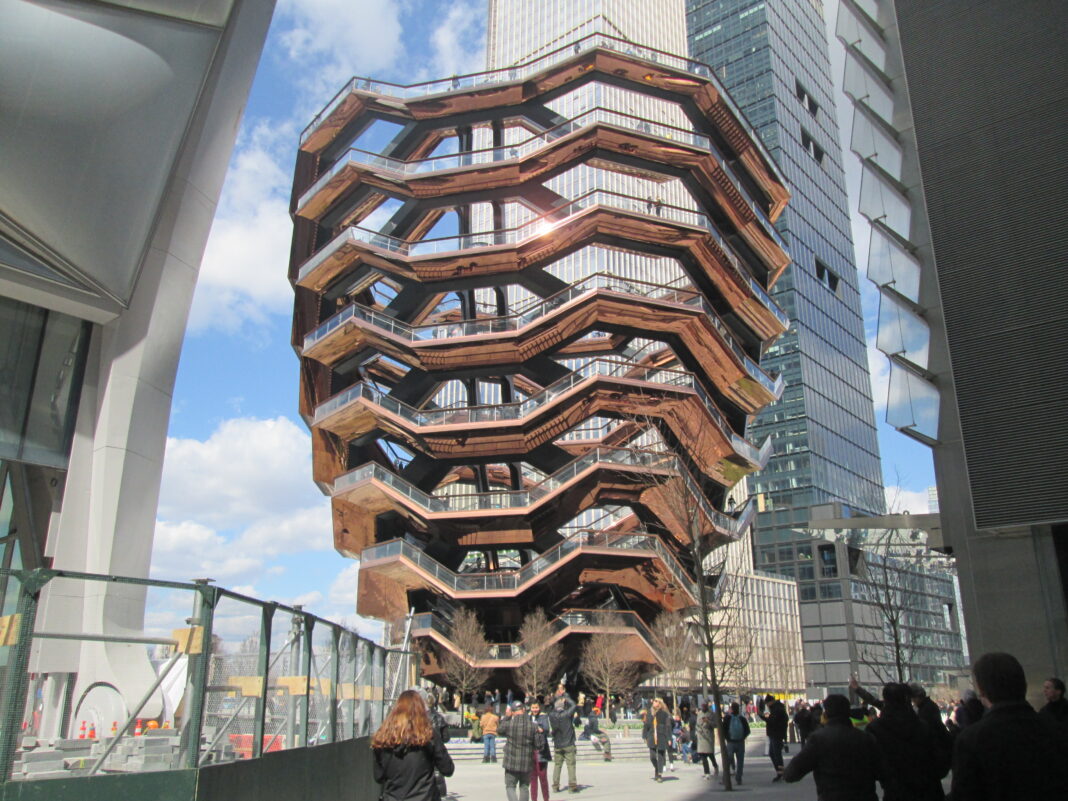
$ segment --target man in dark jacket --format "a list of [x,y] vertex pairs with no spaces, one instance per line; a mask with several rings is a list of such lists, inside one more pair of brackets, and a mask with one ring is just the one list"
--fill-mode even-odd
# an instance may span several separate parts
[[745,750],[745,740],[750,734],[750,727],[745,715],[741,714],[740,705],[735,702],[730,705],[728,714],[724,716],[721,725],[721,736],[726,744],[727,762],[724,768],[725,773],[733,769],[736,784],[742,784]]
[[562,767],[566,762],[570,793],[577,792],[576,771],[576,741],[573,719],[577,704],[567,695],[562,684],[557,690],[548,713],[553,742],[553,750],[556,755],[553,769],[552,788],[553,792],[559,792]]
[[[528,801],[535,742],[535,726],[521,701],[515,701],[507,708],[505,720],[500,723],[498,731],[507,741],[502,765],[504,769],[505,785],[508,801]],[[516,792],[517,785],[519,789],[518,798]]]
[[934,738],[925,723],[919,719],[910,701],[910,692],[907,684],[893,683],[883,687],[883,711],[881,716],[867,725],[866,730],[876,739],[882,759],[882,783],[884,790],[883,801],[944,801],[941,779],[945,774]]
[[[920,720],[925,723],[935,742],[940,769],[944,777],[950,765],[953,743],[953,738],[943,721],[938,705],[928,697],[923,687],[917,682],[912,682],[907,685],[915,711]],[[850,687],[868,704],[881,710],[884,703],[866,690],[853,678],[850,682]]]
[[784,775],[786,782],[797,782],[810,772],[814,772],[818,801],[877,801],[875,784],[881,773],[880,755],[874,738],[866,732],[855,729],[849,719],[850,707],[849,700],[843,695],[829,695],[822,705],[827,723],[812,733],[801,751],[787,766]]
[[766,725],[766,734],[769,745],[769,755],[776,772],[774,782],[782,781],[784,767],[782,754],[787,732],[788,718],[784,705],[773,696],[769,694],[765,696],[764,713],[760,715]]
[[1006,653],[987,653],[973,664],[973,680],[977,694],[987,711],[979,721],[962,730],[956,738],[953,757],[952,801],[1015,801],[1019,799],[1068,799],[1068,750],[1049,721],[1037,713],[1026,701],[1026,678],[1022,667],[1016,658]]
[[1063,741],[1068,745],[1068,699],[1065,699],[1065,684],[1060,678],[1052,677],[1044,681],[1043,692],[1047,702],[1039,714],[1052,723],[1059,732]]

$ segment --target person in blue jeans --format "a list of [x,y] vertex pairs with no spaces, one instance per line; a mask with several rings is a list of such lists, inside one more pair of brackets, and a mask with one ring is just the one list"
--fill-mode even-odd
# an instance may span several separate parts
[[731,770],[733,765],[736,784],[742,784],[745,750],[745,740],[750,734],[750,728],[747,720],[740,712],[739,704],[735,702],[730,705],[730,711],[724,718],[721,725],[721,735],[725,741],[728,759],[728,763],[725,767],[725,772]]
[[483,736],[484,752],[483,763],[497,762],[496,747],[496,740],[500,718],[493,712],[492,707],[487,706],[480,720]]

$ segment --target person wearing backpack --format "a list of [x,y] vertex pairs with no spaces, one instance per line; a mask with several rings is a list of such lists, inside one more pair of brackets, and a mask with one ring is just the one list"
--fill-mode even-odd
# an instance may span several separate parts
[[733,702],[730,706],[730,712],[723,718],[721,734],[725,740],[728,760],[728,764],[724,766],[725,771],[733,769],[736,783],[742,784],[745,750],[745,741],[750,734],[750,726],[744,715],[740,714],[740,708],[738,702]]

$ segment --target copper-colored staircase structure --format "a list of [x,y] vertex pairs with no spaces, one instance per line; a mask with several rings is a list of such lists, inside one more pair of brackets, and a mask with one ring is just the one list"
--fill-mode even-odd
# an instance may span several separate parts
[[[291,207],[296,222],[289,275],[296,294],[293,343],[301,358],[300,409],[312,431],[314,479],[332,498],[335,547],[361,563],[357,612],[393,622],[411,614],[411,632],[425,652],[424,675],[438,679],[442,657],[451,653],[494,672],[494,681],[505,686],[531,651],[517,636],[524,609],[544,607],[570,661],[591,632],[618,633],[632,659],[655,670],[657,649],[647,626],[659,610],[692,606],[699,576],[687,549],[694,536],[721,543],[739,537],[753,517],[752,504],[724,513],[726,494],[741,477],[765,465],[772,446],[742,437],[748,417],[782,394],[782,381],[759,368],[759,353],[790,324],[767,292],[790,260],[773,225],[790,195],[772,160],[705,65],[597,33],[522,65],[420,85],[398,86],[355,77],[321,112],[301,137]],[[551,109],[559,97],[596,83],[621,88],[676,107],[686,126],[596,106],[565,120]],[[589,248],[671,261],[679,274],[651,281],[603,268],[571,276],[563,261]],[[486,654],[467,654],[450,639],[450,617],[459,604],[475,609],[493,646]],[[683,188],[674,203],[622,191],[614,176]],[[377,120],[396,124],[398,132],[379,153],[354,144]],[[559,195],[560,177],[584,169],[583,190],[571,198]],[[456,230],[441,237],[436,229],[454,214]],[[455,139],[455,152],[437,156],[438,148]]]

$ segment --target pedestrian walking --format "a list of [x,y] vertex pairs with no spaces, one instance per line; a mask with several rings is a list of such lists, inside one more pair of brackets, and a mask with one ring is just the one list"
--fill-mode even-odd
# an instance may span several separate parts
[[866,731],[874,737],[880,752],[882,763],[880,781],[884,790],[883,801],[943,801],[944,797],[941,781],[946,772],[938,755],[938,746],[926,723],[920,720],[912,705],[908,686],[900,683],[891,683],[884,686],[882,696],[883,710],[881,715],[866,727]]
[[494,711],[492,706],[487,706],[483,714],[480,719],[480,725],[482,732],[484,750],[483,763],[497,762],[496,745],[496,741],[500,719]]
[[1026,702],[1027,683],[1023,668],[1015,657],[1007,653],[987,653],[975,661],[972,671],[975,690],[986,711],[981,719],[960,731],[954,743],[952,789],[952,801],[1014,801],[1018,799],[1068,799],[1068,750],[1051,721],[1038,713]]
[[551,728],[548,717],[542,710],[540,703],[535,700],[530,705],[530,716],[535,728],[534,759],[530,782],[532,801],[538,801],[538,792],[540,787],[544,801],[549,801],[548,764],[551,760],[551,753],[549,742]]
[[729,762],[724,767],[724,771],[733,771],[736,784],[742,784],[745,752],[745,741],[750,734],[750,727],[746,718],[741,712],[739,702],[733,702],[730,706],[730,711],[723,719],[720,733],[726,742],[727,758]]
[[504,781],[508,801],[528,801],[531,776],[533,769],[535,745],[535,726],[521,701],[515,701],[507,707],[505,719],[500,722],[499,733],[506,738],[505,752],[502,764],[504,771]]
[[566,764],[570,792],[574,793],[578,790],[576,778],[576,753],[577,749],[573,721],[576,704],[567,694],[564,688],[561,684],[556,691],[552,707],[548,714],[552,735],[553,747],[556,757],[553,768],[552,788],[553,792],[560,792],[560,779],[562,768]]
[[875,739],[865,731],[858,730],[851,724],[849,700],[844,695],[831,694],[823,702],[823,713],[827,723],[810,735],[800,753],[795,756],[786,767],[784,774],[785,781],[790,783],[799,781],[810,772],[814,773],[818,801],[877,801],[875,785],[881,774],[881,758]]
[[658,697],[653,699],[652,704],[648,712],[644,717],[642,736],[649,750],[650,760],[654,767],[654,780],[661,783],[667,751],[670,746],[672,734],[671,718],[662,699]]
[[1058,677],[1051,677],[1044,682],[1043,693],[1047,702],[1040,711],[1040,715],[1052,723],[1059,733],[1063,741],[1068,745],[1068,699],[1065,699],[1065,682]]
[[438,731],[434,728],[425,702],[416,689],[403,692],[371,740],[374,780],[382,786],[381,798],[385,801],[441,801],[442,797],[435,775],[435,770],[447,777],[454,773],[454,765]]
[[715,732],[718,727],[715,713],[710,710],[709,703],[704,703],[701,708],[701,714],[698,718],[696,725],[696,752],[702,764],[704,773],[704,779],[708,780],[710,776],[709,763],[711,761],[716,776],[719,777],[719,767],[715,753]]
[[769,748],[769,757],[777,773],[772,782],[782,781],[784,771],[783,756],[783,749],[787,731],[788,717],[783,703],[769,694],[765,698],[765,713],[760,716],[766,724],[766,732]]

